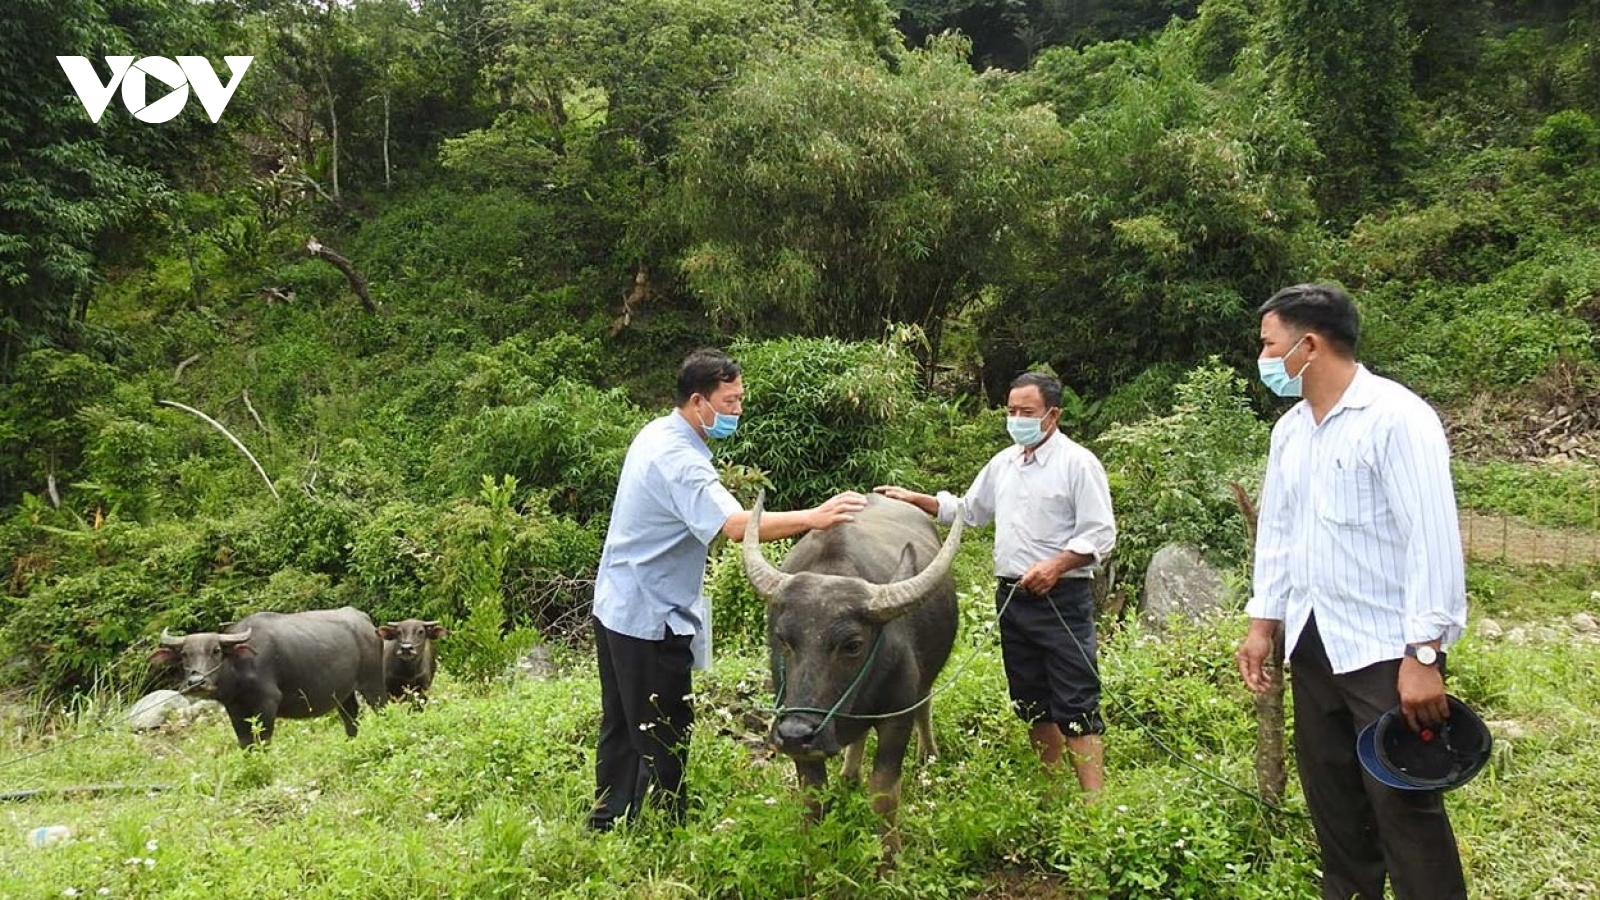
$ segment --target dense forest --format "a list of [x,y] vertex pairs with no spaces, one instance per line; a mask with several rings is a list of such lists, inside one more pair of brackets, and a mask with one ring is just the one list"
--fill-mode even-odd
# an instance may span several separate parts
[[[926,488],[960,487],[1002,438],[994,403],[1022,368],[1048,366],[1070,386],[1064,427],[1104,451],[1114,476],[1129,579],[1159,541],[1186,537],[1231,563],[1245,551],[1225,481],[1251,479],[1274,406],[1252,379],[1257,304],[1286,283],[1329,278],[1350,287],[1364,311],[1363,359],[1439,403],[1460,436],[1477,426],[1485,453],[1515,445],[1524,410],[1592,410],[1600,313],[1600,2],[1356,0],[357,0],[12,0],[0,37],[0,553],[10,564],[0,610],[0,682],[57,689],[146,684],[148,649],[159,630],[209,629],[253,609],[356,605],[384,618],[417,614],[462,624],[451,651],[465,665],[509,627],[536,636],[584,605],[622,455],[636,427],[664,406],[675,361],[695,345],[731,346],[748,370],[747,426],[717,451],[730,483],[785,507],[891,480]],[[205,56],[225,84],[228,55],[254,58],[215,123],[194,99],[170,122],[142,122],[118,93],[94,122],[56,57],[86,56],[103,82],[109,56]]]

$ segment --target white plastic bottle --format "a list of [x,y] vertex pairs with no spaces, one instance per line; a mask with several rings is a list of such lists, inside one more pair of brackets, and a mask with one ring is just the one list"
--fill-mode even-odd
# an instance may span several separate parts
[[64,825],[52,825],[39,827],[29,830],[27,839],[30,846],[37,847],[43,847],[67,840],[72,836],[71,828]]

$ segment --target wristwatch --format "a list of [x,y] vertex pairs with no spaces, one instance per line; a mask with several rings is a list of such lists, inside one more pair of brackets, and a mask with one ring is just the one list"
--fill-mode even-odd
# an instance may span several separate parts
[[1437,664],[1440,655],[1438,650],[1429,644],[1419,644],[1415,645],[1407,645],[1405,649],[1405,656],[1415,659],[1419,663],[1425,666],[1433,666]]

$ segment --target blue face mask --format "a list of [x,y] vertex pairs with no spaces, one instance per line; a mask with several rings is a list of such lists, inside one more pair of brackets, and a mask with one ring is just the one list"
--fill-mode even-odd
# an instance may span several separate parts
[[1302,375],[1310,363],[1310,359],[1301,367],[1299,373],[1292,377],[1287,374],[1284,360],[1295,351],[1305,338],[1304,334],[1282,357],[1258,358],[1258,371],[1260,379],[1267,388],[1280,397],[1293,398],[1302,397]]
[[724,439],[733,435],[737,428],[739,416],[725,414],[713,410],[714,414],[713,423],[707,424],[703,419],[699,422],[705,430],[707,437],[715,439]]
[[1043,438],[1042,418],[1034,418],[1015,416],[1007,416],[1007,430],[1013,441],[1022,447],[1030,447],[1038,443]]

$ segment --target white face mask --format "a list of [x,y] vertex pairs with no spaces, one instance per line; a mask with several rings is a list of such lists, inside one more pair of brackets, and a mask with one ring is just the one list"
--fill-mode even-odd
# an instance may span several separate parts
[[1030,447],[1038,443],[1043,438],[1042,418],[1035,418],[1016,416],[1007,416],[1007,430],[1014,443],[1024,447]]

